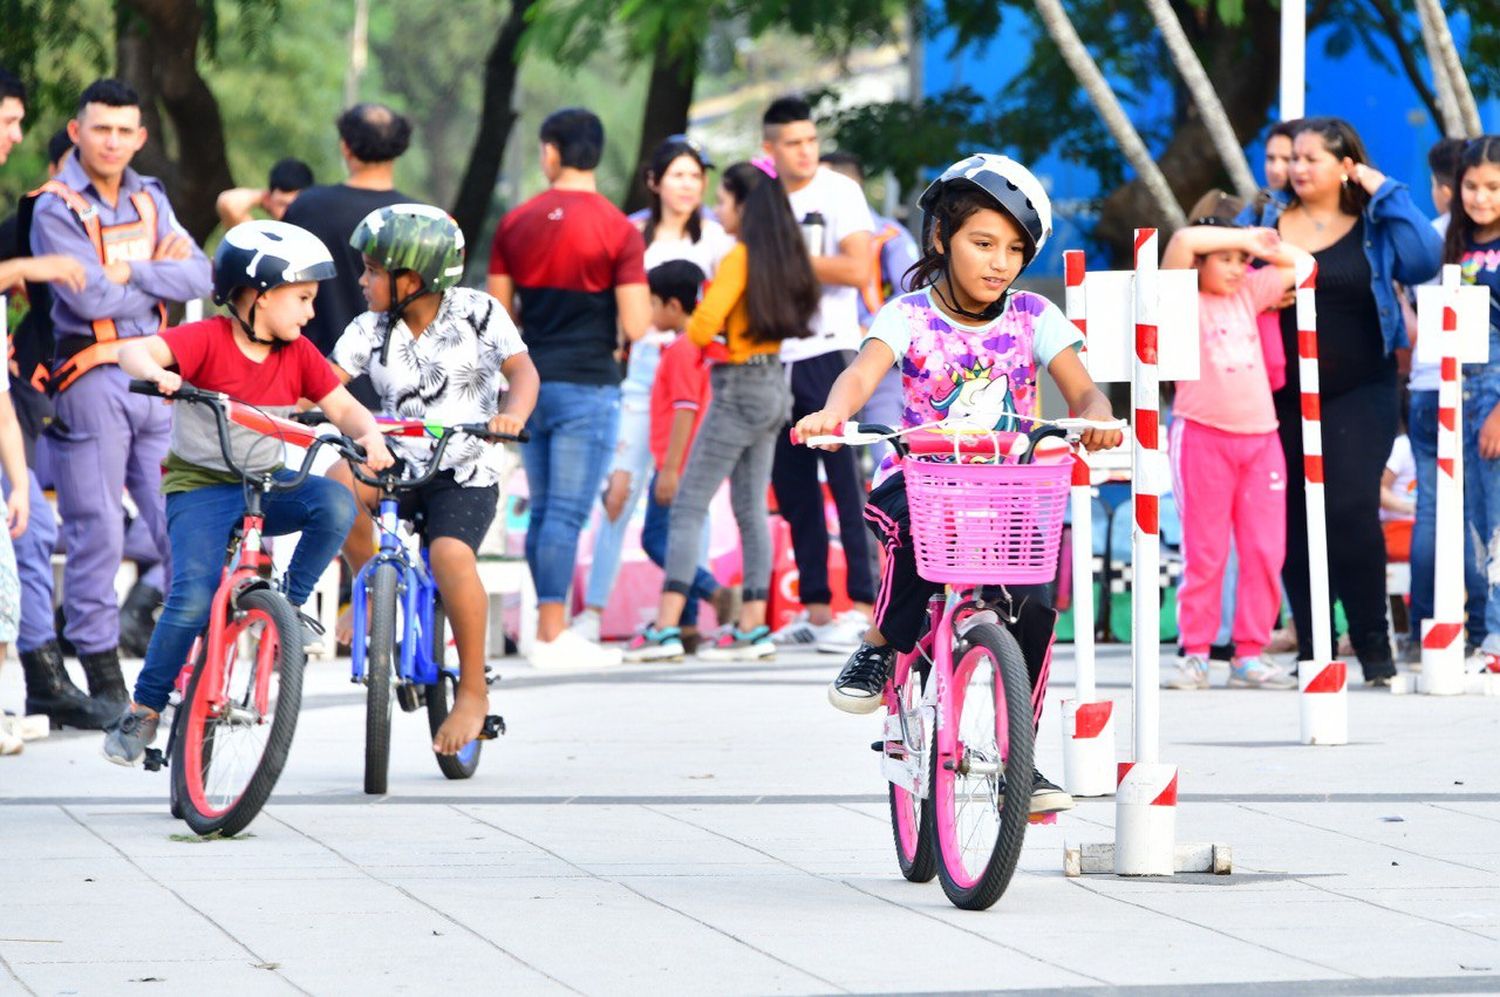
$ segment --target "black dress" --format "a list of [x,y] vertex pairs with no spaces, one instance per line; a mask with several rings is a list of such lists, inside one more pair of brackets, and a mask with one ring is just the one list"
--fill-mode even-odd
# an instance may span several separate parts
[[[1385,543],[1379,519],[1380,480],[1397,431],[1397,375],[1395,359],[1385,348],[1366,250],[1366,222],[1361,216],[1347,235],[1314,255],[1318,265],[1316,297],[1330,596],[1343,604],[1350,638],[1368,681],[1395,673],[1387,628]],[[1275,394],[1279,431],[1287,459],[1287,555],[1283,573],[1299,640],[1299,660],[1312,660],[1312,631],[1296,318],[1295,307],[1281,312],[1281,328],[1288,361],[1287,385]]]

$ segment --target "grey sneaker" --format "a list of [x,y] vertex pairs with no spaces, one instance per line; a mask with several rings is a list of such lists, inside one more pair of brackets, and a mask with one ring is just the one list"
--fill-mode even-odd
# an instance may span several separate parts
[[1186,690],[1206,689],[1210,687],[1208,664],[1206,659],[1198,655],[1186,655],[1178,659],[1174,671],[1167,676],[1163,684],[1166,688]]
[[1076,803],[1071,795],[1041,774],[1039,770],[1033,769],[1033,791],[1030,802],[1030,812],[1034,816],[1062,812],[1073,809]]
[[1228,683],[1229,688],[1252,688],[1285,690],[1298,688],[1298,679],[1270,660],[1265,655],[1258,658],[1239,658],[1232,664]]
[[109,761],[122,766],[132,767],[139,764],[147,748],[155,741],[160,720],[160,714],[143,706],[131,705],[125,710],[106,734],[102,750],[104,755]]

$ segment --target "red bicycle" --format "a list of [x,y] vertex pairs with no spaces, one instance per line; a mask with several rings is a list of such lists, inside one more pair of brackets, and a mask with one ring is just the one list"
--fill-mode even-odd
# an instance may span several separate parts
[[[294,422],[274,417],[220,394],[184,386],[171,396],[173,402],[204,405],[215,414],[221,451],[228,467],[244,481],[246,511],[229,539],[220,583],[214,595],[208,627],[195,643],[177,686],[185,690],[175,711],[166,751],[148,750],[144,767],[156,771],[170,758],[172,813],[199,835],[233,835],[247,827],[267,800],[288,757],[300,707],[305,657],[302,621],[273,579],[272,559],[264,544],[263,497],[270,492],[295,490],[310,476],[317,450],[330,445],[351,460],[364,461],[363,449],[341,435],[318,436]],[[308,450],[300,468],[292,478],[278,479],[270,472],[249,474],[236,464],[229,436],[230,420]],[[132,381],[131,392],[161,396],[152,382]]]

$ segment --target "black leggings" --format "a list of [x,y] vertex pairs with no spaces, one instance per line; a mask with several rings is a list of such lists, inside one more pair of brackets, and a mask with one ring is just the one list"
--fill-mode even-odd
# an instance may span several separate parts
[[[1397,393],[1394,381],[1385,379],[1321,400],[1330,597],[1342,603],[1348,623],[1349,636],[1367,680],[1394,673],[1387,625],[1385,540],[1379,518],[1380,480],[1397,431]],[[1299,396],[1285,389],[1276,396],[1279,431],[1287,461],[1287,545],[1283,575],[1299,640],[1299,661],[1312,660],[1312,632],[1305,483]]]
[[[829,452],[792,444],[787,431],[777,435],[772,474],[772,483],[779,511],[789,524],[798,574],[800,598],[803,605],[827,604],[833,601],[828,574],[829,538],[818,468],[821,463],[836,505],[847,571],[846,582],[849,598],[855,603],[873,603],[875,596],[872,551],[860,521],[865,499],[865,485],[852,448]],[[824,407],[831,386],[848,364],[850,355],[837,351],[788,364],[792,402],[792,422]]]

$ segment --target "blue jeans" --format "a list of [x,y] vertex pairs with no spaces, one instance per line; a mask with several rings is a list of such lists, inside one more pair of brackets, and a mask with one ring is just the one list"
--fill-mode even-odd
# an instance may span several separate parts
[[[1487,653],[1500,654],[1500,459],[1486,460],[1479,455],[1479,433],[1485,420],[1500,404],[1500,375],[1481,375],[1465,380],[1463,395],[1463,436],[1466,579],[1469,592],[1480,594],[1478,605],[1482,611],[1482,639],[1470,627],[1469,639]],[[1474,602],[1471,598],[1469,607],[1472,621]]]
[[[57,544],[57,522],[51,507],[46,501],[37,474],[28,474],[31,513],[26,530],[13,543],[21,591],[20,624],[16,643],[18,652],[34,651],[57,638],[54,611],[54,578],[52,560]],[[10,489],[10,481],[2,475],[7,495]]]
[[530,520],[525,552],[540,603],[564,603],[576,562],[579,536],[600,490],[617,432],[620,392],[618,387],[553,381],[542,383],[536,407],[527,425],[531,440],[521,448],[530,491]]
[[[653,473],[647,493],[647,506],[640,541],[642,548],[654,564],[665,569],[668,541],[671,506],[658,503],[655,496],[656,477]],[[698,625],[699,601],[711,599],[717,592],[719,585],[715,576],[704,567],[700,566],[695,573],[680,620],[680,626],[691,627]],[[738,624],[733,620],[719,620],[719,625]]]
[[624,471],[630,475],[629,491],[619,516],[612,522],[605,512],[602,501],[597,503],[596,528],[593,537],[592,563],[586,584],[585,605],[602,608],[607,606],[621,567],[622,547],[634,513],[652,476],[653,461],[649,445],[650,423],[649,398],[638,393],[627,395],[622,392],[617,438],[609,473]]
[[[246,510],[240,484],[210,486],[166,496],[166,512],[171,551],[172,578],[165,605],[152,636],[134,693],[135,702],[158,711],[165,708],[174,680],[185,663],[193,642],[209,622],[213,597],[220,580],[227,540]],[[262,497],[266,536],[276,536],[302,532],[284,580],[288,600],[299,608],[311,594],[323,572],[337,554],[354,521],[356,510],[353,498],[345,486],[325,478],[314,477],[292,492],[274,492]],[[289,480],[295,473],[284,469],[275,474],[279,480]]]
[[[1437,467],[1438,391],[1418,391],[1411,393],[1408,417],[1408,434],[1416,470],[1416,509],[1409,556],[1411,576],[1410,612],[1412,640],[1420,644],[1422,621],[1433,616]],[[1483,568],[1474,548],[1472,532],[1466,528],[1464,558],[1468,641],[1476,645],[1483,642],[1488,631],[1485,620],[1486,584]],[[1466,481],[1466,494],[1472,488]]]

